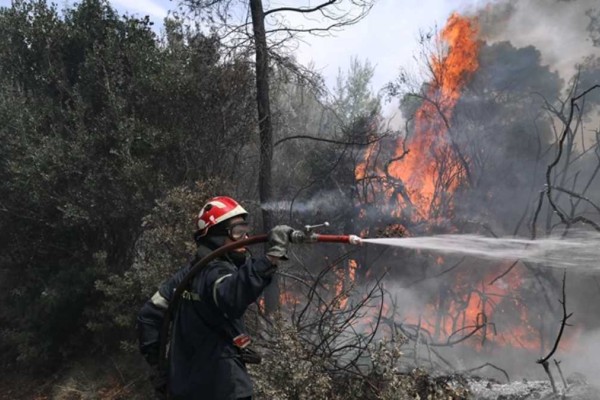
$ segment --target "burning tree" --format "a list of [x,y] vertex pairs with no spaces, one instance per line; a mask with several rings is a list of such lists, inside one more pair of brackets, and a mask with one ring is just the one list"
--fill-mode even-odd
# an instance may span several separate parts
[[[597,151],[597,137],[582,150],[577,148],[576,134],[582,135],[583,104],[585,92],[575,89],[567,96],[573,100],[556,103],[546,100],[560,93],[561,82],[557,74],[540,65],[540,53],[532,47],[517,49],[505,42],[488,44],[479,39],[477,20],[453,14],[439,34],[423,34],[422,39],[426,83],[415,85],[415,78],[403,72],[389,87],[391,95],[402,95],[402,109],[407,120],[404,134],[397,139],[375,143],[367,149],[355,170],[358,192],[357,203],[365,234],[418,236],[424,234],[473,232],[494,236],[521,233],[528,228],[535,233],[534,223],[541,210],[547,211],[546,234],[551,233],[556,222],[568,228],[579,221],[595,227],[594,221],[577,211],[598,213],[595,203],[585,195],[596,178],[596,169],[587,167],[580,161]],[[554,272],[543,271],[518,259],[490,262],[470,258],[391,250],[385,256],[364,254],[358,260],[362,270],[375,268],[375,257],[380,257],[379,265],[385,264],[402,283],[398,289],[419,291],[420,306],[398,308],[387,314],[390,322],[416,343],[424,343],[428,349],[467,343],[477,354],[490,356],[502,349],[518,349],[540,355],[552,348],[558,327],[557,323],[548,323],[548,317],[558,315],[558,303],[550,299],[562,286]],[[533,207],[536,190],[545,183],[537,208]],[[578,120],[565,111],[567,103],[579,114]],[[574,341],[572,334],[560,343],[564,348]],[[560,153],[564,142],[568,147],[563,160]],[[399,293],[397,303],[407,302]],[[563,123],[564,129],[557,129],[556,123]],[[417,353],[413,360],[420,362]]]

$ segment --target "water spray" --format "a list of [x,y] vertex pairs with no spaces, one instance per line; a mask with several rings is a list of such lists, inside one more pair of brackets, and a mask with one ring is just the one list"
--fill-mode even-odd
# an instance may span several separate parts
[[559,236],[551,236],[534,240],[511,237],[487,237],[469,234],[453,234],[418,237],[359,239],[363,244],[390,246],[416,250],[425,250],[439,253],[467,255],[479,258],[496,260],[507,259],[515,259],[535,263],[542,267],[577,269],[581,271],[600,271],[600,232],[592,231],[578,231],[572,230],[567,237]]

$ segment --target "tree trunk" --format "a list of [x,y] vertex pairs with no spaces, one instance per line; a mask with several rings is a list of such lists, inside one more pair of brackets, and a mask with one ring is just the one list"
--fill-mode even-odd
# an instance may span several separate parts
[[[250,0],[250,6],[254,36],[256,59],[256,75],[258,119],[260,138],[259,194],[261,205],[266,203],[272,199],[272,174],[273,140],[273,130],[270,109],[269,85],[268,57],[262,0]],[[265,306],[267,313],[275,310],[279,304],[279,290],[277,278],[272,283],[265,291]],[[264,208],[262,212],[263,230],[266,232],[272,228],[273,223],[271,213]]]

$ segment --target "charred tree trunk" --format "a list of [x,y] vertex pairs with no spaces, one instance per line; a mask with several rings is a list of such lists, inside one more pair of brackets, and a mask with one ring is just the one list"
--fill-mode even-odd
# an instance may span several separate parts
[[[268,56],[268,51],[264,21],[264,14],[262,0],[249,0],[254,36],[256,59],[256,79],[258,120],[260,140],[259,192],[260,203],[264,204],[272,199],[272,168],[273,146],[273,129],[270,111]],[[279,302],[279,293],[278,280],[274,279],[272,283],[265,291],[265,308],[267,313],[277,309]],[[265,232],[271,229],[273,223],[270,211],[262,209],[263,228]]]

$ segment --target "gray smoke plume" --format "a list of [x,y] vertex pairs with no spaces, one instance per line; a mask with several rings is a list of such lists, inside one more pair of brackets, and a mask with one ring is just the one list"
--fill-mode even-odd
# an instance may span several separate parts
[[594,43],[599,34],[595,31],[594,20],[600,7],[597,0],[507,0],[492,3],[476,12],[481,28],[482,39],[491,43],[504,41],[508,41],[518,48],[532,45],[542,53],[542,62],[553,70],[558,72],[564,80],[570,79],[576,71],[576,65],[583,63],[587,57],[600,55],[600,47],[595,47]]
[[261,204],[261,208],[264,210],[276,212],[289,212],[303,214],[309,213],[313,214],[318,213],[330,213],[339,210],[340,206],[339,201],[339,191],[322,191],[308,199],[286,200],[277,200]]

